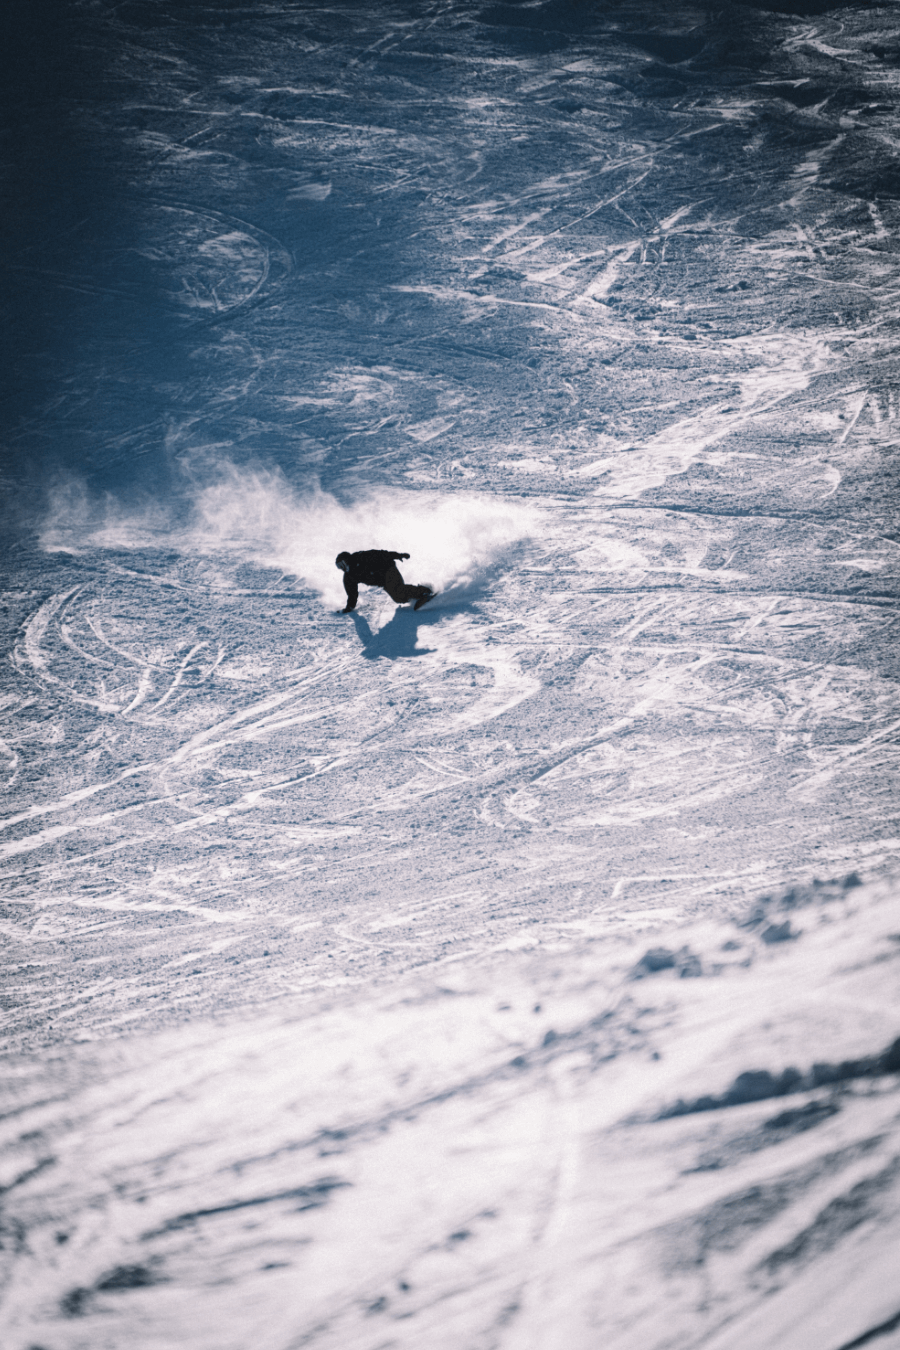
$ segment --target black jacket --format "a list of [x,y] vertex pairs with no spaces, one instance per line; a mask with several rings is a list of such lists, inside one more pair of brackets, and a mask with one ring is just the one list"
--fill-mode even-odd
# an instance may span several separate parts
[[347,580],[372,586],[382,586],[388,569],[395,560],[407,559],[410,554],[378,550],[367,550],[349,554],[349,571],[344,574]]

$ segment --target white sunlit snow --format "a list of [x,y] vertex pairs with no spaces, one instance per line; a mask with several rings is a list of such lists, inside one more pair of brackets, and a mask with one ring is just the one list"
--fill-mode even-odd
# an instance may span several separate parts
[[[898,7],[785,0],[785,7],[534,4],[77,4],[52,30],[23,13],[0,146],[11,191],[6,367],[16,376],[3,435],[5,674],[0,692],[0,923],[6,967],[0,1133],[0,1342],[11,1350],[419,1350],[851,1350],[900,1346],[898,903],[897,381]],[[369,547],[409,552],[402,574],[439,592],[420,612],[367,588],[348,617],[335,554]]]

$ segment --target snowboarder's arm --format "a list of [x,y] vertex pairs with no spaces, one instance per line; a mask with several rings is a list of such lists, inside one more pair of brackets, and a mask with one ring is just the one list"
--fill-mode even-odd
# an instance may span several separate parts
[[358,599],[358,584],[344,572],[342,580],[347,597],[347,604],[343,612],[348,613],[355,609]]

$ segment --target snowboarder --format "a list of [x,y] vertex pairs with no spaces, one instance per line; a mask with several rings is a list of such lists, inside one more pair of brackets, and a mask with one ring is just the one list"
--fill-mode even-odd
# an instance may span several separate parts
[[336,566],[342,571],[344,588],[347,596],[347,604],[342,613],[349,613],[355,609],[358,599],[358,588],[360,583],[385,589],[391,598],[399,605],[413,599],[417,610],[434,596],[433,590],[425,585],[412,585],[405,583],[396,565],[396,560],[409,559],[410,554],[381,550],[366,550],[353,553],[342,551],[335,560]]

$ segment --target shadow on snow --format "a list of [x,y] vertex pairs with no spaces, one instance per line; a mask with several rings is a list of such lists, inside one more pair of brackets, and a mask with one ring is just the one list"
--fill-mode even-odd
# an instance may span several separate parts
[[[428,654],[436,649],[416,646],[419,628],[437,623],[446,615],[450,607],[445,606],[439,611],[426,612],[398,606],[392,618],[374,634],[365,618],[354,610],[351,615],[362,645],[362,656],[370,661],[384,656],[390,660],[416,657]],[[473,608],[470,604],[458,602],[452,606],[454,612]]]

